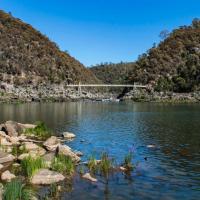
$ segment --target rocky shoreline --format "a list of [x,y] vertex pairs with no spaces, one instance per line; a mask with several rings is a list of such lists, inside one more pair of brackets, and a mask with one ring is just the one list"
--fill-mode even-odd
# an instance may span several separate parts
[[14,86],[13,84],[1,83],[0,86],[0,101],[3,102],[56,102],[72,101],[85,100],[99,100],[109,98],[116,97],[116,94],[111,93],[107,92],[103,92],[98,90],[92,89],[86,90],[88,89],[82,89],[81,94],[78,90],[78,88],[73,88],[65,87],[65,86],[61,84],[59,85],[55,84],[41,85],[33,86],[35,85],[23,86]]
[[[1,179],[0,188],[0,199],[7,199],[8,192],[9,188],[16,184],[20,184],[24,185],[28,184],[33,186],[36,185],[40,187],[47,185],[58,184],[56,187],[61,188],[60,182],[61,183],[66,179],[72,178],[77,172],[81,178],[92,182],[96,182],[98,181],[95,175],[97,171],[107,179],[110,172],[119,172],[126,173],[133,170],[132,155],[129,153],[122,165],[114,166],[111,158],[104,152],[100,160],[92,158],[85,162],[81,162],[81,157],[83,153],[72,149],[64,143],[75,139],[76,135],[69,132],[64,132],[61,137],[53,136],[43,123],[36,124],[23,124],[12,121],[7,121],[0,125],[0,175]],[[38,199],[36,195],[28,199]]]
[[43,85],[33,86],[35,85],[23,86],[14,86],[13,84],[1,83],[0,86],[0,102],[9,102],[13,103],[18,102],[55,102],[78,101],[82,100],[91,101],[100,101],[106,99],[117,99],[117,97],[120,101],[124,101],[145,102],[155,102],[188,103],[196,103],[200,102],[200,92],[185,93],[163,92],[156,92],[152,90],[144,89],[135,89],[128,92],[121,93],[114,92],[110,92],[106,90],[89,89],[83,88],[81,92],[78,91],[78,88],[68,88],[61,84],[59,85],[55,84]]
[[129,100],[137,102],[146,102],[171,103],[199,103],[200,101],[200,92],[187,93],[183,93],[165,92],[157,92],[153,91],[143,90],[139,89],[141,90],[132,90],[124,95],[121,99],[125,101]]

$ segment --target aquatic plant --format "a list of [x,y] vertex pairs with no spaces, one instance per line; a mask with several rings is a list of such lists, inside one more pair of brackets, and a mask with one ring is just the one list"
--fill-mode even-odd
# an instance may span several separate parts
[[28,157],[21,161],[21,166],[22,170],[25,174],[27,177],[31,178],[34,174],[36,172],[40,169],[43,168],[45,168],[45,163],[41,157],[31,158],[33,157],[29,156]]
[[51,184],[50,186],[50,190],[49,188],[50,192],[49,196],[55,199],[58,199],[60,191],[59,188],[60,186],[54,183],[55,184]]
[[38,125],[34,128],[30,128],[25,130],[24,133],[26,135],[34,135],[34,136],[39,138],[41,139],[45,139],[51,136],[51,132],[47,127],[44,122],[37,122],[36,124]]
[[51,164],[51,168],[56,171],[69,175],[72,175],[73,174],[75,169],[74,164],[72,160],[69,156],[61,155],[57,155],[53,160]]
[[98,167],[97,165],[97,161],[94,156],[91,156],[89,159],[88,164],[87,162],[88,169],[92,172],[96,172]]
[[84,170],[85,171],[83,166],[80,166],[79,169],[79,174],[82,175],[84,174]]
[[16,179],[13,180],[5,185],[4,191],[3,194],[3,200],[30,200],[35,198],[35,194],[33,190],[29,188],[26,187],[20,180]]
[[123,165],[128,171],[132,171],[134,168],[134,166],[132,162],[133,157],[133,153],[131,152],[130,152],[125,156]]
[[109,157],[107,153],[105,152],[103,153],[102,153],[101,157],[101,161],[98,166],[99,166],[99,170],[101,174],[107,177],[108,177],[109,174],[113,168],[114,159]]

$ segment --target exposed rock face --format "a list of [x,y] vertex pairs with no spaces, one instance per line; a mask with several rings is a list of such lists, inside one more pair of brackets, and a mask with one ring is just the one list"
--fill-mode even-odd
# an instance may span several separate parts
[[4,181],[10,182],[12,179],[16,177],[14,174],[10,173],[10,171],[6,170],[8,171],[3,172],[1,176],[1,179]]
[[41,185],[48,185],[59,182],[64,180],[66,178],[63,175],[57,172],[51,171],[47,169],[41,169],[32,177],[31,182],[32,184]]
[[6,153],[2,151],[0,151],[0,164],[14,161],[15,157],[13,155]]
[[67,139],[72,139],[76,137],[76,135],[72,133],[68,132],[63,132],[63,137]]
[[63,155],[71,157],[71,159],[75,162],[80,162],[81,158],[80,160],[80,157],[77,156],[71,149],[71,148],[66,145],[59,145],[58,149],[58,153],[60,154],[64,154]]
[[92,177],[90,174],[91,173],[87,173],[83,175],[82,178],[86,179],[92,182],[97,182],[97,179]]
[[55,151],[59,145],[60,144],[60,140],[56,137],[54,136],[52,136],[46,140],[43,144],[46,149],[50,151]]

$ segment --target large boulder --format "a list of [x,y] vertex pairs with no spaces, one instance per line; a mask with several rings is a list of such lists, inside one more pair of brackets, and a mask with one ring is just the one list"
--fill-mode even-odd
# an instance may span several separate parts
[[8,171],[3,172],[1,175],[1,179],[4,181],[10,182],[12,179],[16,177],[14,174],[10,173],[10,171],[6,170]]
[[72,139],[76,137],[76,135],[72,133],[68,132],[63,132],[63,134],[62,134],[65,139]]
[[39,147],[39,146],[32,142],[25,142],[24,144],[24,148],[28,151],[32,151],[33,149],[33,151],[38,149]]
[[80,162],[81,158],[76,155],[71,149],[71,148],[66,145],[59,145],[58,148],[58,152],[59,154],[71,157],[71,159],[75,162]]
[[31,178],[31,182],[32,184],[41,185],[48,185],[62,181],[66,178],[61,174],[57,172],[48,170],[49,169],[41,169]]
[[13,121],[6,121],[5,123],[0,126],[0,130],[5,132],[7,135],[17,137],[22,130],[18,123]]
[[0,164],[14,161],[15,159],[15,157],[13,155],[6,153],[2,151],[0,151]]
[[59,145],[60,144],[60,140],[55,136],[52,136],[46,140],[43,144],[45,148],[49,151],[55,151]]
[[34,154],[38,156],[43,156],[46,152],[46,150],[32,142],[25,142],[24,145],[25,150],[27,150],[30,154],[34,155]]

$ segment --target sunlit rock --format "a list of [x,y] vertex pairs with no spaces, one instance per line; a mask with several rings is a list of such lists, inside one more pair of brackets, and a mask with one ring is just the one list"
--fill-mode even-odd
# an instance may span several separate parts
[[90,174],[91,173],[87,173],[83,175],[82,178],[86,179],[92,182],[97,182],[97,179],[92,177]]
[[31,182],[32,184],[41,185],[48,185],[62,181],[66,178],[61,174],[57,172],[48,170],[49,169],[41,169],[31,178]]

